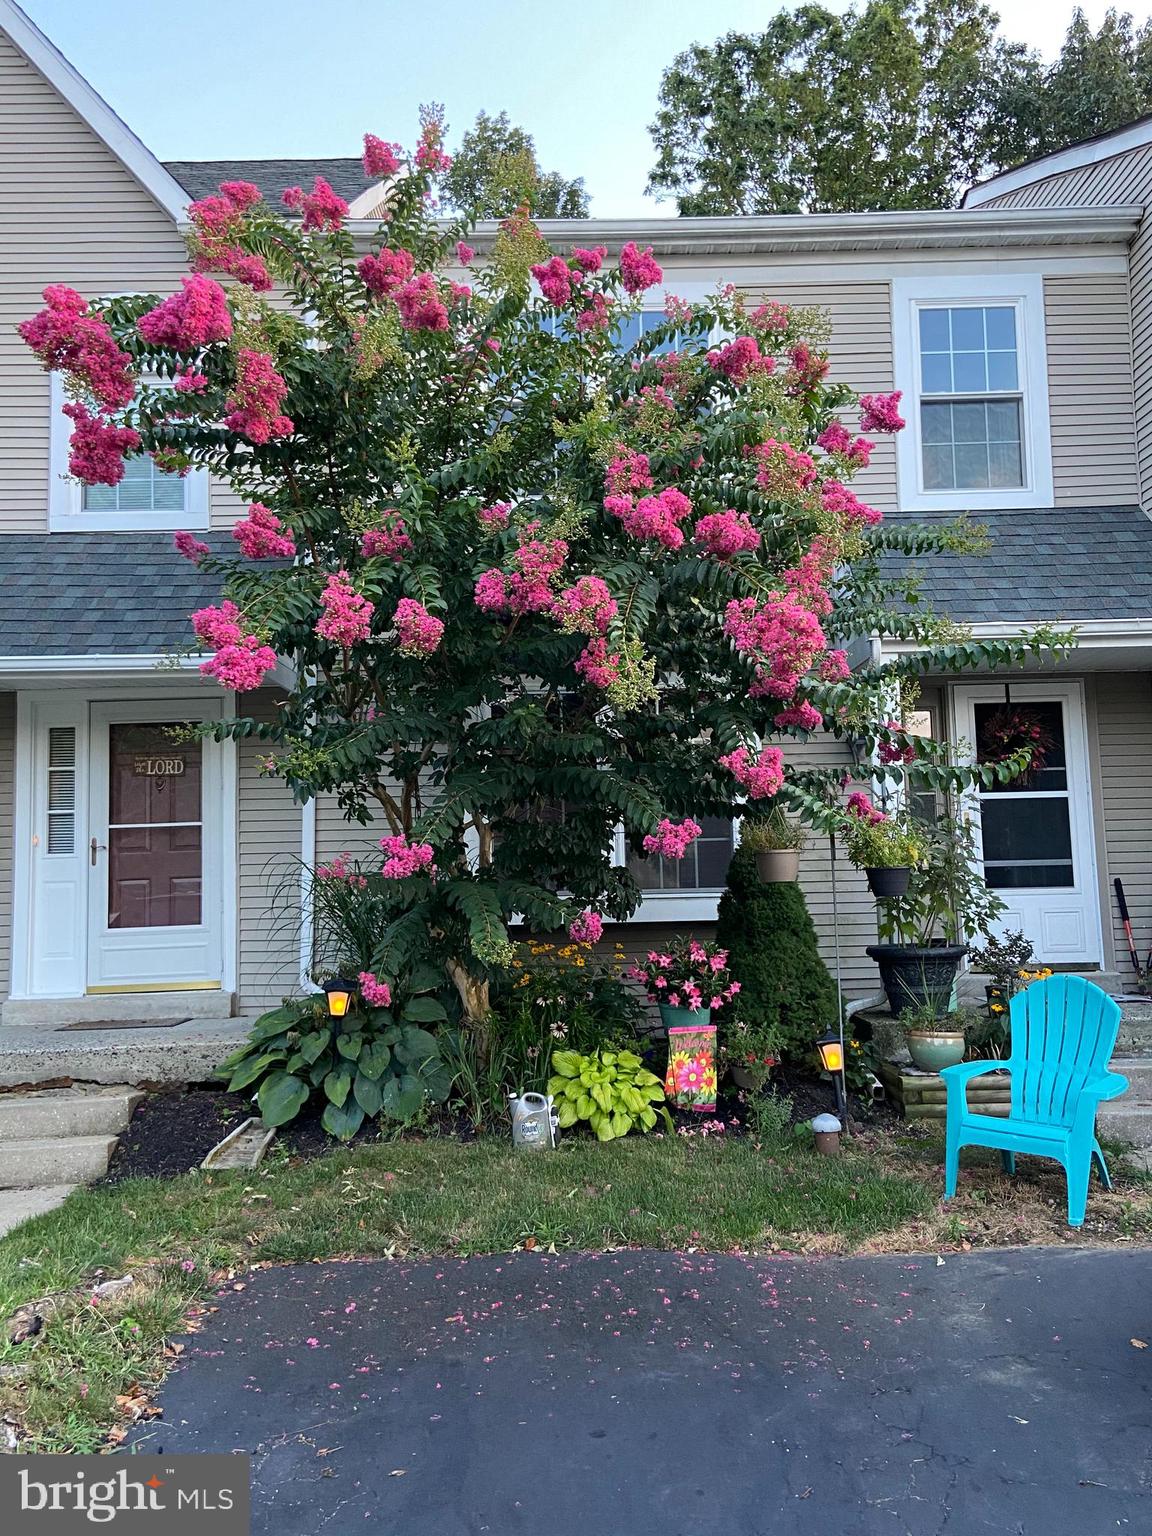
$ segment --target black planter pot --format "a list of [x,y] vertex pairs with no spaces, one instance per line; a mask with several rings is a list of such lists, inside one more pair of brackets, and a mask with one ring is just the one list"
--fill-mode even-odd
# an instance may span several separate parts
[[870,890],[874,896],[881,899],[903,896],[909,887],[911,870],[906,867],[894,867],[867,867],[865,872]]
[[934,1007],[942,1014],[948,1011],[950,998],[958,967],[967,951],[966,945],[939,945],[927,947],[908,945],[879,944],[867,947],[866,954],[876,961],[893,1016],[898,1017],[908,1010],[928,1006]]

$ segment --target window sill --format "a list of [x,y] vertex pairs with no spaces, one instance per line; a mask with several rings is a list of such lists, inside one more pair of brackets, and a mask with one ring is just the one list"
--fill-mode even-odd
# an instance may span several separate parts
[[651,892],[643,896],[629,923],[716,922],[722,889],[685,892]]
[[950,513],[1007,510],[1027,510],[1051,508],[1053,504],[1052,487],[962,490],[935,492],[918,492],[902,494],[899,499],[899,509],[901,513],[936,511]]

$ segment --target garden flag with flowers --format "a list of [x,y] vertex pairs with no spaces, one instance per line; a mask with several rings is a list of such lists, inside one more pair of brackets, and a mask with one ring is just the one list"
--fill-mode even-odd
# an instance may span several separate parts
[[702,1112],[715,1112],[717,1093],[716,1049],[716,1027],[712,1025],[670,1027],[668,1031],[669,1059],[664,1091],[668,1100],[681,1108]]

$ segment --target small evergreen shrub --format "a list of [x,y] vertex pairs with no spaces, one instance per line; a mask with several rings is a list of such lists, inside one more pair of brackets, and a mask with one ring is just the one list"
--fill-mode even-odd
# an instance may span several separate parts
[[763,883],[758,879],[754,853],[742,847],[735,853],[729,869],[728,884],[719,906],[717,940],[729,953],[729,968],[742,987],[739,1004],[742,1017],[778,1028],[783,1053],[794,1057],[810,1053],[818,1036],[838,1020],[836,985],[819,955],[815,930],[800,886],[795,882]]

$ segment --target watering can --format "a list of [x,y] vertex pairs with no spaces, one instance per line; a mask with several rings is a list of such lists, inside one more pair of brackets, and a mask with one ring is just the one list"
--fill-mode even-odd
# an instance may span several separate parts
[[509,1093],[514,1147],[533,1149],[555,1147],[558,1127],[558,1117],[553,1111],[554,1096],[529,1092],[519,1096]]

